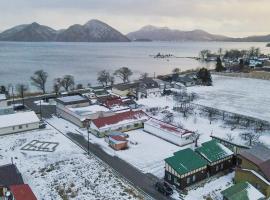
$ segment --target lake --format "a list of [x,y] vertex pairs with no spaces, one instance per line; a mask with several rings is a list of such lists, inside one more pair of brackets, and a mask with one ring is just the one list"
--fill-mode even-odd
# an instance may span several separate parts
[[260,47],[263,53],[270,53],[270,48],[265,47],[266,43],[248,43],[226,42],[142,42],[120,43],[62,43],[44,42],[40,43],[14,42],[0,42],[0,85],[16,84],[22,82],[30,84],[29,78],[35,70],[43,69],[49,73],[48,87],[51,88],[53,79],[68,74],[74,75],[76,83],[81,83],[85,84],[90,83],[93,85],[97,84],[96,75],[98,71],[105,69],[111,72],[120,67],[126,66],[133,70],[134,74],[133,78],[138,77],[140,73],[147,72],[152,76],[171,72],[173,68],[177,67],[184,70],[205,66],[210,67],[205,64],[192,59],[184,58],[156,59],[150,56],[158,53],[167,54],[172,54],[179,57],[187,57],[198,56],[199,51],[203,49],[208,49],[216,52],[218,48],[229,49],[235,48],[240,49],[249,49],[251,46]]

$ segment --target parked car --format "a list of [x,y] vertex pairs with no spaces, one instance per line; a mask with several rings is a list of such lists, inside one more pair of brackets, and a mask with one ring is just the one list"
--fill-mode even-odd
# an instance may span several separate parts
[[45,129],[47,124],[45,123],[40,123],[39,128],[40,129]]
[[155,185],[155,189],[161,193],[167,196],[171,195],[173,194],[173,190],[171,186],[166,182],[157,182]]

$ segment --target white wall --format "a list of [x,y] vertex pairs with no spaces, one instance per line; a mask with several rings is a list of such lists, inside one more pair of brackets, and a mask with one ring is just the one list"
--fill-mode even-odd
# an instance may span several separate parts
[[39,128],[39,122],[34,123],[21,125],[21,127],[17,126],[13,126],[9,127],[0,128],[0,135],[9,134],[20,132],[21,132],[37,129]]
[[154,126],[149,124],[147,123],[148,122],[144,123],[144,129],[145,131],[163,139],[179,146],[183,146],[189,144],[193,142],[191,138],[190,139],[184,138],[181,137],[181,135],[177,135],[168,131],[162,130],[157,127]]
[[7,107],[7,101],[5,100],[1,100],[0,103],[0,107]]

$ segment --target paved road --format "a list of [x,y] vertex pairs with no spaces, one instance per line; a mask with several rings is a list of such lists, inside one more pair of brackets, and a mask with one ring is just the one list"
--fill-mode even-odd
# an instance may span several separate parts
[[[121,175],[131,182],[135,187],[139,188],[145,192],[152,197],[158,200],[164,200],[171,199],[170,197],[166,197],[161,194],[155,190],[154,185],[157,180],[158,180],[156,177],[151,174],[144,174],[134,167],[118,157],[112,156],[103,151],[103,149],[99,146],[95,144],[90,144],[90,152],[97,156],[98,157],[103,161],[113,168],[115,170]],[[83,136],[73,133],[68,133],[68,136],[78,143],[86,149],[88,148],[88,143]]]

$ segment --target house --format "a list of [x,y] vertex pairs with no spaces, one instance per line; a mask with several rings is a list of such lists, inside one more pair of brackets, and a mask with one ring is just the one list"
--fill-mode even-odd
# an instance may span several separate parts
[[24,183],[23,180],[22,176],[18,169],[17,169],[16,165],[12,164],[10,164],[6,165],[0,166],[0,186],[6,186],[22,184]]
[[98,86],[94,87],[91,87],[90,91],[95,94],[96,97],[100,97],[109,95],[109,94],[106,89],[102,86]]
[[113,115],[114,113],[107,108],[103,106],[94,104],[90,106],[90,102],[86,97],[78,96],[80,95],[76,95],[74,96],[70,96],[58,98],[56,101],[57,102],[56,107],[56,111],[57,115],[65,119],[82,128],[88,126],[88,121],[94,119],[96,119],[100,117],[109,116]]
[[31,130],[38,129],[40,124],[40,121],[35,112],[31,111],[27,111],[25,112],[18,112],[11,114],[4,115],[0,115],[0,135],[11,134],[19,132],[27,131]]
[[159,86],[159,85],[154,79],[150,78],[143,78],[145,79],[140,79],[138,82],[138,86],[136,95],[138,99],[142,98],[146,98],[151,95],[153,96],[157,96],[161,95],[162,90],[161,89]]
[[166,159],[165,160],[165,181],[166,181],[171,184],[176,186],[177,188],[181,190],[189,186],[206,178],[207,178],[207,161],[191,149],[189,148],[173,153],[175,155]]
[[156,119],[152,118],[150,119],[144,123],[144,131],[145,131],[156,136],[161,138],[176,145],[181,146],[182,146],[193,143],[194,142],[193,138],[194,134],[194,132],[183,129]]
[[6,107],[7,105],[7,99],[5,94],[0,94],[0,107]]
[[78,95],[73,95],[75,96],[67,96],[59,98],[56,99],[56,101],[57,105],[56,103],[57,108],[65,107],[72,108],[77,107],[81,107],[90,105],[90,101],[86,98],[82,96]]
[[118,111],[125,110],[129,109],[129,108],[122,99],[123,98],[117,97],[119,96],[115,96],[111,95],[113,96],[109,96],[106,98],[99,98],[99,100],[102,104],[103,105],[109,109],[113,111]]
[[107,140],[109,145],[115,150],[123,150],[128,148],[128,141],[125,137],[118,135],[110,135],[109,137],[108,135],[108,140]]
[[28,184],[22,184],[20,185],[13,185],[9,186],[8,191],[10,195],[10,197],[14,197],[10,200],[37,200],[37,199],[33,192],[29,186]]
[[237,183],[247,181],[257,188],[259,190],[268,198],[270,197],[270,149],[260,144],[259,144],[255,146],[254,146],[250,149],[243,151],[240,152],[237,157],[237,167],[235,175],[235,182]]
[[193,78],[188,75],[184,75],[186,76],[179,76],[176,81],[177,82],[182,84],[186,87],[188,87],[195,86],[197,82],[196,79]]
[[112,93],[113,93],[119,96],[124,97],[129,96],[127,95],[132,95],[136,96],[136,90],[138,87],[139,83],[137,82],[135,83],[125,83],[114,85],[112,88]]
[[229,149],[223,145],[219,143],[214,140],[212,140],[201,144],[203,145],[202,146],[197,148],[195,151],[203,158],[207,160],[208,164],[208,171],[210,176],[215,174],[221,171],[223,171],[227,169],[230,169],[233,165],[233,155],[234,153]]
[[253,186],[250,183],[246,182],[242,182],[234,185],[221,192],[222,196],[223,196],[223,200],[265,200],[265,196]]
[[90,128],[92,133],[98,137],[103,137],[107,134],[113,131],[120,131],[125,132],[131,130],[137,129],[143,127],[143,123],[148,119],[148,117],[144,112],[140,110],[135,111],[129,110],[131,111],[126,111],[118,113],[115,113],[115,115],[106,117],[102,117],[97,119],[92,120],[91,123]]

